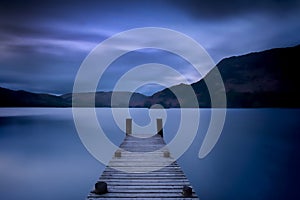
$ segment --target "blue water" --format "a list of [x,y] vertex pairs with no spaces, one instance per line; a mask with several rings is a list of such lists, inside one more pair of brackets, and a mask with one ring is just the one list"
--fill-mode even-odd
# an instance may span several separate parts
[[[198,133],[192,145],[188,150],[178,161],[187,176],[190,180],[198,195],[202,200],[277,199],[300,199],[300,109],[228,109],[224,128],[221,137],[211,153],[205,159],[199,159],[197,155],[209,123],[210,113],[209,109],[202,109]],[[68,108],[59,109],[47,108],[0,108],[0,199],[11,200],[21,199],[25,200],[38,199],[49,200],[84,199],[104,169],[104,165],[91,156],[82,144],[77,133],[72,117],[72,111]],[[108,137],[117,145],[121,142],[124,137],[122,130],[114,122],[109,109],[98,109],[98,118]],[[164,128],[165,140],[170,141],[176,132],[179,122],[180,110],[172,109],[166,111],[167,120]],[[146,125],[150,120],[147,109],[131,109],[131,114],[136,123],[140,125]]]

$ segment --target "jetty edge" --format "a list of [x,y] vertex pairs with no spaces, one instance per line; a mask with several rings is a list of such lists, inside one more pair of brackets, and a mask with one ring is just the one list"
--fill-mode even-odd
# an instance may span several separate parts
[[88,195],[86,199],[88,200],[109,199],[121,199],[125,200],[130,199],[138,199],[142,200],[157,199],[174,199],[178,200],[199,199],[193,188],[181,168],[173,158],[171,152],[166,148],[166,144],[163,139],[163,126],[162,119],[157,119],[157,130],[156,134],[132,134],[132,119],[126,119],[126,137],[103,172],[96,184],[94,189]]

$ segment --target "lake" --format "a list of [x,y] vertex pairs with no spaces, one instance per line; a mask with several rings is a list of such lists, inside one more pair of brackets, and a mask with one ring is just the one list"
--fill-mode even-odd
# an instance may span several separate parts
[[[290,199],[300,199],[300,109],[227,109],[227,115],[223,131],[219,140],[212,151],[203,159],[198,159],[198,153],[208,126],[210,118],[210,109],[201,109],[199,127],[197,134],[191,146],[177,161],[191,182],[201,200],[207,200]],[[21,199],[25,200],[38,199],[49,200],[84,199],[100,176],[105,166],[95,159],[86,149],[79,138],[73,121],[72,108],[0,108],[0,199],[11,200]],[[97,108],[97,115],[101,125],[107,136],[114,144],[118,145],[122,142],[124,135],[122,128],[118,127],[112,118],[111,109],[107,108]],[[164,129],[165,141],[169,142],[175,135],[180,121],[180,109],[169,109],[162,113],[167,119]],[[148,124],[150,120],[148,109],[130,109],[131,116],[137,124],[143,126]],[[154,125],[147,128],[154,131]],[[133,133],[139,128],[133,127]]]

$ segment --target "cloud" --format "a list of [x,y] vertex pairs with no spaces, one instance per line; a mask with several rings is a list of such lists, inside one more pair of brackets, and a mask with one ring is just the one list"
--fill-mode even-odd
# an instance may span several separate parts
[[38,26],[29,27],[18,24],[1,24],[0,40],[3,48],[7,47],[4,52],[9,53],[11,47],[18,52],[18,47],[20,47],[21,53],[24,47],[28,47],[28,50],[36,48],[38,52],[40,48],[45,50],[48,46],[53,53],[52,47],[56,47],[59,52],[60,47],[74,51],[83,51],[85,52],[90,50],[100,41],[110,36],[104,31],[95,29],[89,30],[88,29],[82,30],[80,26],[69,27],[67,30],[64,25],[54,27],[47,26],[42,26],[44,27]]
[[[25,16],[23,21],[18,20],[24,13],[18,14],[10,18],[11,13],[0,19],[0,48],[1,52],[0,61],[0,86],[18,90],[19,89],[27,90],[35,92],[47,92],[59,94],[67,93],[72,91],[73,81],[80,64],[88,53],[100,42],[110,36],[110,30],[92,26],[88,26],[84,29],[80,24],[63,20],[54,23],[46,17],[37,15],[35,19],[29,20]],[[2,12],[0,15],[5,15]]]
[[254,13],[262,13],[279,16],[283,14],[287,14],[292,11],[297,12],[299,11],[300,3],[298,0],[224,0],[213,0],[209,1],[203,0],[190,0],[186,1],[174,0],[170,0],[169,3],[184,11],[191,16],[197,18],[202,18],[214,20],[224,20],[224,18],[228,18],[236,16],[240,16],[245,14]]
[[[11,0],[12,1],[0,1],[0,86],[15,89],[23,89],[38,92],[65,93],[71,92],[76,73],[81,63],[91,50],[102,41],[118,32],[138,27],[151,26],[165,27],[180,31],[192,37],[204,47],[216,62],[220,61],[222,58],[277,47],[293,46],[300,43],[300,26],[299,22],[300,14],[300,2],[295,0],[254,0],[250,1],[230,0],[225,1],[217,0],[213,1],[195,0],[186,1],[174,0],[141,1],[137,0],[127,1],[119,1],[115,0],[109,1],[39,1],[31,0],[27,1]],[[131,68],[143,64],[154,62],[170,66],[186,76],[190,82],[194,82],[201,78],[187,61],[170,53],[150,49],[146,49],[126,54],[114,62],[108,69],[99,84],[99,90],[111,90],[118,79]],[[128,40],[124,44],[116,43],[115,48],[123,50],[129,48]],[[144,88],[146,93],[152,93],[149,87]],[[138,38],[130,38],[129,42]],[[198,58],[190,52],[193,57]]]
[[[166,51],[155,49],[150,48],[146,48],[141,50],[130,52],[120,57],[113,62],[106,70],[100,80],[98,89],[108,91],[112,90],[119,79],[130,70],[138,66],[143,66],[142,70],[130,77],[131,81],[127,80],[128,84],[135,84],[140,86],[144,84],[142,83],[147,80],[153,80],[153,83],[157,83],[158,80],[163,81],[163,85],[168,86],[175,85],[181,83],[192,83],[199,80],[202,77],[199,73],[190,63],[179,56]],[[180,77],[171,74],[163,67],[159,70],[152,70],[150,66],[146,63],[155,63],[171,67],[184,77],[184,80]],[[153,92],[163,88],[156,85],[154,86],[150,84],[146,87],[143,87],[143,89],[148,89],[143,92],[146,94],[152,94]],[[149,91],[150,87],[156,90]]]

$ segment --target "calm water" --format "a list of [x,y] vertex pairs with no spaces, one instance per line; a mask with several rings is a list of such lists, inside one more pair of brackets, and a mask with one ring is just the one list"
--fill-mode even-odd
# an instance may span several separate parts
[[[209,109],[202,109],[201,113],[200,128],[192,145],[188,150],[178,161],[194,187],[198,195],[202,200],[277,199],[300,199],[300,110],[296,109],[231,109],[227,110],[227,116],[223,132],[217,144],[211,153],[205,159],[199,159],[197,155],[208,126],[210,114]],[[71,109],[21,108],[0,108],[0,199],[11,200],[21,199],[25,200],[38,199],[49,200],[84,199],[86,195],[91,189],[105,167],[91,156],[80,141],[73,122]],[[111,115],[110,109],[98,109],[98,118],[108,137],[117,145],[123,140],[124,135],[120,127],[115,124]],[[162,114],[167,117],[164,133],[166,142],[170,141],[176,132],[179,122],[180,110],[171,109]],[[147,125],[150,121],[148,109],[131,109],[131,115],[138,125]],[[149,130],[155,130],[155,126],[148,126]],[[138,129],[134,127],[133,131]]]

